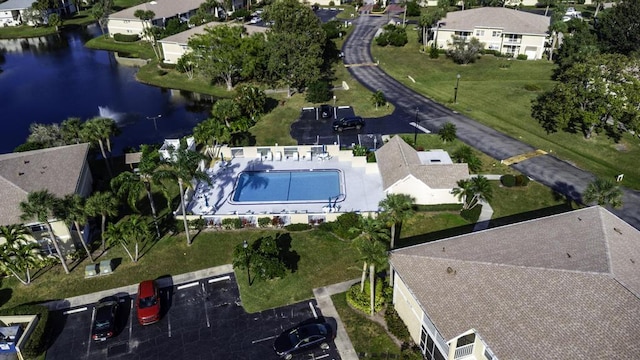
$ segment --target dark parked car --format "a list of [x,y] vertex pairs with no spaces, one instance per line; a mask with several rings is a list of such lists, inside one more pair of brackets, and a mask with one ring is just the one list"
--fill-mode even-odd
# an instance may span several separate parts
[[114,296],[110,296],[100,300],[95,307],[95,316],[92,328],[92,339],[96,341],[104,341],[114,336],[116,332],[117,313],[119,305],[118,298]]
[[340,132],[347,129],[352,129],[354,128],[359,130],[363,127],[365,123],[362,117],[356,116],[354,117],[348,117],[337,120],[333,122],[333,127],[334,131],[338,131]]
[[322,322],[315,322],[296,326],[285,331],[276,338],[274,344],[274,349],[277,354],[285,359],[291,359],[295,353],[318,347],[327,350],[329,346],[328,342],[334,339],[334,332],[332,328],[328,323]]
[[158,288],[156,282],[153,280],[145,280],[139,284],[138,293],[136,304],[138,322],[142,325],[147,325],[159,321],[161,308]]
[[325,119],[334,117],[333,116],[333,109],[330,105],[324,104],[322,106],[321,104],[319,110],[321,118]]

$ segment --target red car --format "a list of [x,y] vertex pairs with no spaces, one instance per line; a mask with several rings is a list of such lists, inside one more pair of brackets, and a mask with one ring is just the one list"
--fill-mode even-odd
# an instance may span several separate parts
[[140,283],[138,289],[138,294],[136,304],[138,321],[142,325],[148,325],[159,321],[160,317],[161,308],[158,288],[156,282],[153,280],[147,280]]

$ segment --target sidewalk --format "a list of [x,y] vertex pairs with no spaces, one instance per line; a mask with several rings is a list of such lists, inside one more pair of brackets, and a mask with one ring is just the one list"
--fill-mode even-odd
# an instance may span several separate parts
[[313,292],[317,302],[318,307],[322,310],[322,314],[326,317],[331,317],[335,319],[337,323],[336,337],[334,342],[342,360],[358,360],[358,357],[339,315],[336,310],[331,299],[332,295],[345,292],[354,284],[360,281],[360,279],[355,279],[345,282],[336,284],[321,288],[314,289]]
[[[130,295],[136,295],[138,284],[134,284],[126,286],[78,296],[65,299],[52,301],[42,304],[52,311],[70,308],[93,303],[104,297],[120,293],[126,293]],[[158,284],[161,288],[190,282],[205,278],[212,277],[233,272],[232,265],[229,264],[216,267],[200,270],[193,272],[157,279]],[[117,276],[117,269],[111,276]],[[89,278],[87,281],[91,281]]]
[[[473,231],[479,231],[484,230],[488,228],[494,211],[493,210],[489,203],[483,201],[479,203],[482,207],[482,209],[478,219],[474,227]],[[483,176],[489,180],[495,181],[499,181],[502,175],[488,174]],[[474,174],[473,176],[478,176]]]

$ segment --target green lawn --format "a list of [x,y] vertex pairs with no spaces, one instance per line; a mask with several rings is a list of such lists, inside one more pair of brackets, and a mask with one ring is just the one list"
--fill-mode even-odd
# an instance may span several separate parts
[[[493,128],[553,154],[597,175],[611,178],[620,173],[625,173],[624,186],[640,190],[640,173],[636,160],[640,154],[640,142],[628,134],[617,145],[603,135],[596,136],[588,140],[579,135],[564,133],[546,134],[542,127],[530,116],[531,101],[543,90],[549,89],[554,85],[550,78],[554,65],[546,61],[520,61],[490,56],[484,56],[475,63],[465,66],[457,65],[443,55],[436,59],[431,59],[425,54],[419,52],[418,33],[411,27],[408,27],[409,43],[401,48],[372,46],[372,54],[380,63],[381,68],[405,85],[472,118]],[[452,104],[457,74],[460,74],[458,93],[458,104]],[[537,92],[525,88],[540,88]],[[409,80],[409,76],[415,79],[416,83]]]

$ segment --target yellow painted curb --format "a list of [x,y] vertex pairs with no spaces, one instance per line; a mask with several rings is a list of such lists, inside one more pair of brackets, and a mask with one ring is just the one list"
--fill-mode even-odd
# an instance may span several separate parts
[[518,155],[505,159],[501,160],[501,163],[509,166],[534,157],[547,154],[547,152],[543,150],[537,149],[537,150],[530,152]]

